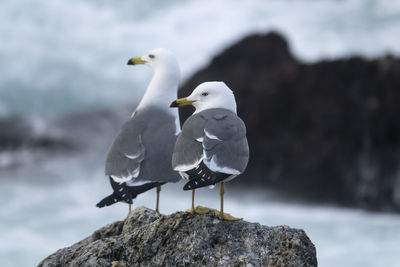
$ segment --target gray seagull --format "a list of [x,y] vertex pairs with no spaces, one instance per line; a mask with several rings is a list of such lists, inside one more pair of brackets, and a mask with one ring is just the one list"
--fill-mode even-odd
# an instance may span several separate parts
[[182,177],[189,180],[184,186],[183,190],[192,190],[192,204],[191,209],[187,212],[203,214],[209,212],[209,209],[201,206],[194,207],[194,199],[195,189],[206,186],[213,186],[220,181],[220,194],[221,204],[220,211],[214,211],[221,219],[230,220],[238,220],[229,214],[223,212],[223,208],[224,182],[229,181],[245,171],[249,157],[249,149],[247,141],[245,123],[236,115],[236,103],[233,93],[225,83],[221,82],[205,82],[196,87],[189,97],[178,99],[171,103],[170,107],[179,107],[187,105],[193,105],[196,110],[185,122],[183,126],[182,131],[177,140],[172,157],[172,165],[174,170],[179,172]]
[[139,194],[156,187],[157,198],[156,203],[156,211],[159,212],[159,194],[162,185],[168,182],[177,182],[181,179],[171,168],[172,153],[177,136],[180,131],[179,116],[177,110],[169,109],[169,103],[177,98],[177,91],[180,78],[180,69],[176,57],[168,49],[158,48],[141,57],[131,58],[127,64],[132,65],[144,64],[150,66],[154,71],[151,81],[140,103],[131,117],[123,126],[112,144],[107,156],[106,162],[105,173],[109,178],[112,187],[113,193],[99,202],[96,207],[108,206],[120,201],[128,203],[130,213],[132,201]]

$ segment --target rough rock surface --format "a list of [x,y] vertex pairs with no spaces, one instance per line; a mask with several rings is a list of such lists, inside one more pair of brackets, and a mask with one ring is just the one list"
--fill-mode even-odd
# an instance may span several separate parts
[[[310,63],[304,63],[295,58],[290,52],[288,43],[280,34],[271,33],[264,35],[255,35],[249,36],[228,48],[213,59],[210,64],[189,78],[180,91],[180,97],[186,96],[201,82],[212,80],[224,80],[235,93],[238,105],[238,113],[246,124],[251,157],[246,173],[232,183],[260,184],[280,190],[287,195],[303,197],[320,202],[324,201],[379,210],[400,210],[400,69],[400,60],[389,56],[376,59],[366,59],[355,57]],[[193,110],[181,108],[182,121]]]
[[221,221],[211,212],[205,215],[194,215],[183,212],[178,212],[167,216],[158,214],[154,211],[140,206],[124,222],[120,221],[108,225],[96,231],[89,237],[77,243],[70,247],[61,249],[49,256],[40,263],[39,267],[66,266],[183,266],[309,266],[317,266],[316,252],[314,246],[303,230],[294,229],[287,226],[266,227],[256,223],[250,223],[242,220],[233,222]]

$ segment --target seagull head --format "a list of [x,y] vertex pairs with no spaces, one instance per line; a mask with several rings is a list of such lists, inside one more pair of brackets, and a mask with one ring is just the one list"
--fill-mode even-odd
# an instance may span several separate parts
[[178,99],[171,103],[170,107],[179,107],[187,105],[191,105],[195,107],[196,111],[194,112],[197,113],[207,109],[218,108],[224,108],[236,113],[236,103],[234,95],[232,91],[224,82],[216,81],[212,81],[210,82],[205,82],[197,86],[191,94],[187,97],[182,98]]
[[168,49],[162,48],[158,48],[153,50],[142,56],[138,57],[134,57],[128,60],[127,65],[138,65],[142,64],[147,65],[154,69],[154,70],[163,69],[175,69],[175,66],[179,71],[178,62],[176,56],[170,51]]

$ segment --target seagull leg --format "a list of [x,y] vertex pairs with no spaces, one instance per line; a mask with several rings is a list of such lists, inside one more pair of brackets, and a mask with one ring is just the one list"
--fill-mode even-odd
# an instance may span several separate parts
[[223,203],[224,191],[225,193],[224,188],[224,182],[221,182],[220,187],[220,213],[222,214],[219,214],[223,217],[224,214],[223,209]]
[[194,213],[201,214],[205,214],[209,212],[209,209],[205,207],[199,206],[194,207],[194,201],[195,193],[195,189],[192,189],[192,200],[191,209],[186,210],[186,212],[193,214]]
[[194,205],[195,191],[195,189],[192,189],[192,199],[191,210],[194,211],[195,210]]
[[220,187],[220,211],[215,210],[214,212],[216,216],[218,216],[221,220],[225,220],[232,221],[240,220],[242,218],[238,218],[234,217],[228,213],[224,213],[223,207],[224,201],[223,203],[224,192],[225,194],[224,186],[224,182],[221,182]]
[[159,212],[159,197],[161,189],[161,186],[157,186],[156,189],[157,198],[156,201],[156,208],[155,210],[158,214]]
[[192,196],[191,209],[186,210],[187,213],[193,213],[195,211],[194,204],[195,193],[195,189],[192,189]]
[[220,219],[224,219],[223,204],[224,190],[224,182],[221,182],[220,187],[220,211],[219,215]]
[[129,206],[128,211],[127,217],[125,219],[126,221],[131,213],[131,203],[128,203]]

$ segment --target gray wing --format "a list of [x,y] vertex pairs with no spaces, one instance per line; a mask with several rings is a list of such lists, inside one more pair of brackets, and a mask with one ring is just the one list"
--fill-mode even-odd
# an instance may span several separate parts
[[216,109],[203,112],[190,117],[183,127],[181,135],[178,137],[173,156],[173,167],[175,171],[185,172],[197,166],[202,160],[210,170],[223,173],[236,175],[242,173],[245,169],[247,165],[249,156],[249,150],[246,135],[246,129],[242,120],[235,114],[225,110]]
[[213,171],[222,173],[238,175],[244,171],[247,165],[249,157],[249,149],[246,136],[246,130],[245,125],[241,119],[235,114],[217,114],[212,115],[212,119],[208,120],[204,130],[204,139],[202,143],[204,154],[204,159],[203,161],[208,168]]
[[177,139],[172,157],[172,166],[175,171],[179,171],[183,172],[191,169],[196,166],[202,161],[203,157],[203,149],[201,141],[202,141],[204,133],[203,129],[206,121],[203,117],[197,115],[193,115],[186,120],[184,124],[181,132]]
[[106,159],[106,167],[105,171],[106,175],[111,176],[115,181],[120,183],[129,181],[137,177],[140,172],[140,167],[145,155],[145,149],[142,142],[141,134],[143,131],[142,127],[136,123],[134,123],[135,119],[133,117],[123,125],[119,133],[113,143]]

